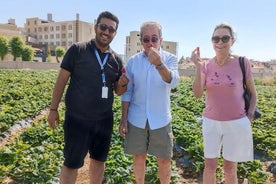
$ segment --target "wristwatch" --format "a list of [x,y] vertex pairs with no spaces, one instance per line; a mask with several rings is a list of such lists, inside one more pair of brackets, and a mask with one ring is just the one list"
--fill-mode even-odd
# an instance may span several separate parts
[[160,64],[155,66],[156,69],[159,70],[163,70],[165,67],[166,66],[162,63]]

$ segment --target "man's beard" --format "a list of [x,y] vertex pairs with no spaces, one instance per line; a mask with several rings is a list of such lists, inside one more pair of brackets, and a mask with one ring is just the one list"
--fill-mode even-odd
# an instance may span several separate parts
[[111,42],[111,40],[110,40],[107,42],[103,42],[100,36],[96,36],[95,41],[96,39],[97,44],[101,47],[104,48],[108,47]]

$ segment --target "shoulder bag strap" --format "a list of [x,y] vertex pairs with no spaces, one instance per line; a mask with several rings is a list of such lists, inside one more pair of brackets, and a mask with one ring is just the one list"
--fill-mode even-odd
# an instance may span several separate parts
[[239,62],[243,77],[243,87],[245,90],[246,86],[245,71],[244,61],[244,57],[239,57]]

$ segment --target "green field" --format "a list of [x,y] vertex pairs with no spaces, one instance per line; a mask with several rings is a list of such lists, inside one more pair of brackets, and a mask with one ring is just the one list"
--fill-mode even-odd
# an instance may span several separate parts
[[[47,122],[47,114],[43,114],[34,120],[31,120],[49,107],[53,87],[58,71],[0,70],[0,139],[0,182],[9,176],[17,183],[31,184],[32,183],[50,183],[53,178],[57,177],[63,161],[62,151],[63,147],[63,136],[62,123],[55,132],[49,128]],[[172,91],[172,105],[173,121],[172,123],[176,146],[173,164],[173,170],[172,183],[178,183],[179,176],[178,169],[190,169],[194,176],[202,174],[203,164],[203,148],[201,132],[200,116],[204,106],[203,99],[194,99],[191,87],[192,80],[189,78],[184,80]],[[256,80],[256,86],[258,93],[258,107],[263,112],[263,116],[252,123],[254,134],[254,143],[257,159],[251,162],[240,164],[238,174],[241,180],[247,178],[250,183],[266,183],[273,180],[273,176],[269,169],[269,161],[276,161],[276,92],[275,83],[272,82],[268,85],[264,85],[261,80]],[[134,183],[134,177],[132,173],[132,158],[124,153],[122,147],[122,139],[118,134],[118,127],[120,120],[120,98],[116,96],[114,105],[115,123],[111,149],[106,165],[106,183],[115,184]],[[158,184],[156,163],[154,157],[149,157],[147,161],[147,182],[151,184]],[[6,142],[12,127],[22,126],[22,120],[31,123],[25,130],[13,139]],[[189,161],[190,165],[185,165],[180,168],[176,166],[177,159],[184,158]],[[62,122],[63,120],[64,108],[62,105],[59,112]],[[222,178],[221,167],[217,175],[218,179]]]

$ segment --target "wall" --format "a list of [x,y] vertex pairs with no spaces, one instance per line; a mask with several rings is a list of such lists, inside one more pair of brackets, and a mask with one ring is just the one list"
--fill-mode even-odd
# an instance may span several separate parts
[[[44,70],[59,70],[60,68],[60,63],[39,62],[14,61],[0,61],[0,69],[25,69]],[[260,78],[267,77],[276,77],[276,75],[275,73],[257,72],[253,72],[253,76],[256,77]],[[180,76],[194,76],[195,71],[193,70],[195,69],[179,69],[179,72]]]
[[0,69],[26,69],[43,70],[59,70],[60,66],[60,63],[55,63],[41,62],[37,62],[13,61],[0,61]]

